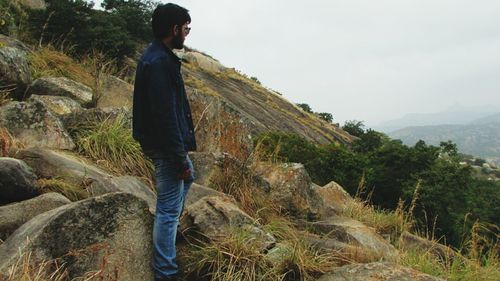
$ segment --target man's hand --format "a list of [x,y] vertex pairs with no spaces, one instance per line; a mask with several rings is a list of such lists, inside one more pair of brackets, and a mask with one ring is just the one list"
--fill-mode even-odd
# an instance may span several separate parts
[[182,180],[186,180],[190,177],[192,172],[189,165],[187,160],[185,158],[185,160],[176,164],[177,168],[177,174],[176,172],[177,179]]

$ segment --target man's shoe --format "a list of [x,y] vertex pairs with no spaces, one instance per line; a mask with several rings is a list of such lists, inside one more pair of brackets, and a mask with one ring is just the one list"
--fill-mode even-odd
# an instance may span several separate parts
[[178,275],[174,275],[174,276],[165,277],[161,278],[155,277],[155,281],[177,281],[181,280],[176,276]]

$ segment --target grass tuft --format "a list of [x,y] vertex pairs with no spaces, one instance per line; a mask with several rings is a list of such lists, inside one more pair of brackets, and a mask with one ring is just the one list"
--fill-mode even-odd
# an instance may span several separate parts
[[30,63],[33,79],[48,76],[55,76],[53,77],[63,76],[86,85],[92,88],[93,82],[93,78],[89,71],[88,71],[76,61],[62,52],[58,51],[51,45],[42,47],[32,53],[30,57]]
[[406,266],[410,267],[425,273],[452,281],[493,281],[500,280],[500,246],[498,242],[498,226],[489,226],[476,222],[473,226],[469,237],[463,245],[460,253],[456,253],[453,257],[444,259],[434,254],[431,249],[425,250],[417,248],[405,249],[400,249],[400,264]]
[[74,202],[75,201],[81,200],[91,197],[87,190],[83,187],[74,185],[66,182],[60,179],[38,179],[39,188],[40,192],[45,193],[51,192],[55,192],[59,193],[63,195],[70,200]]
[[260,253],[260,248],[253,241],[254,238],[249,234],[239,230],[233,230],[224,239],[210,242],[204,242],[198,241],[198,245],[191,244],[185,254],[180,258],[185,259],[187,271],[185,273],[187,280],[216,280],[223,281],[238,280],[242,281],[265,280],[282,280],[277,277],[272,270],[272,264],[264,258],[264,254]]
[[251,216],[259,220],[264,223],[271,218],[276,216],[279,214],[279,210],[275,208],[276,204],[274,204],[271,198],[257,185],[256,180],[245,163],[248,161],[242,162],[227,155],[221,160],[219,167],[210,177],[209,187],[234,197],[241,209]]
[[144,157],[140,144],[133,139],[131,130],[128,126],[124,116],[119,116],[113,119],[107,119],[91,127],[76,133],[76,139],[77,147],[80,153],[92,159],[98,164],[115,173],[121,175],[131,175],[141,177],[151,184],[153,179],[153,166],[151,161]]
[[25,148],[26,144],[17,139],[13,136],[12,135],[7,128],[1,127],[0,128],[0,157],[8,157],[9,155],[9,151],[12,149],[21,149]]
[[275,270],[277,270],[278,274],[283,274],[284,278],[283,280],[316,280],[316,278],[327,272],[332,270],[336,266],[338,261],[339,261],[338,256],[331,254],[323,254],[316,250],[310,245],[304,241],[299,239],[292,242],[287,242],[288,246],[291,247],[292,251],[290,251],[284,256],[282,261]]
[[[36,263],[32,263],[32,254],[30,251],[29,253],[23,254],[14,265],[9,268],[7,274],[5,281],[16,281],[20,280],[25,281],[60,281],[67,280],[67,272],[55,261],[44,261]],[[0,280],[4,280],[1,275],[0,276]]]

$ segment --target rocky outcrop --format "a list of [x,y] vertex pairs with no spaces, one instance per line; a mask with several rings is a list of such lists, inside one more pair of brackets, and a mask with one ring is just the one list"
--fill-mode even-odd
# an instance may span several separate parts
[[302,164],[296,163],[285,163],[276,165],[267,163],[260,163],[256,169],[257,174],[263,177],[270,184],[270,195],[277,204],[284,210],[296,217],[306,218],[311,219],[318,218],[323,207],[323,203],[321,199],[314,190],[310,177]]
[[195,182],[201,185],[212,186],[214,182],[217,182],[220,178],[228,175],[225,174],[226,170],[235,171],[251,185],[266,192],[270,192],[270,186],[268,182],[254,172],[249,166],[231,155],[227,153],[196,152],[195,152],[189,154],[191,160],[192,160],[195,172]]
[[[334,240],[356,248],[355,252],[360,253],[364,253],[370,256],[367,260],[377,260],[382,259],[390,261],[394,261],[397,256],[397,250],[388,242],[384,239],[371,228],[358,221],[349,218],[341,217],[333,217],[325,221],[306,223],[306,226],[308,230],[320,235],[325,238]],[[351,252],[353,249],[349,249]]]
[[217,197],[224,198],[227,200],[235,200],[231,197],[223,193],[199,184],[195,183],[193,183],[187,195],[187,197],[185,203],[186,206],[189,206],[195,203],[199,200],[205,197]]
[[12,89],[10,96],[18,100],[25,98],[25,92],[32,79],[27,57],[30,51],[22,42],[0,34],[0,86],[5,90]]
[[20,0],[19,2],[24,6],[30,9],[35,9],[33,10],[40,9],[44,9],[46,8],[46,4],[44,0]]
[[377,263],[359,264],[348,265],[336,269],[331,272],[324,275],[316,280],[321,281],[397,281],[444,281],[443,279],[431,276],[406,267],[399,266],[395,264],[389,263],[375,262]]
[[181,228],[183,232],[191,233],[195,235],[203,234],[203,237],[213,240],[223,239],[233,230],[237,228],[242,229],[255,237],[252,243],[257,243],[262,252],[273,247],[276,241],[271,235],[264,232],[258,225],[254,219],[245,213],[236,206],[233,201],[226,198],[212,196],[210,197],[204,197],[196,202],[186,207],[184,215],[181,222]]
[[439,258],[443,261],[448,262],[454,259],[458,254],[451,248],[436,242],[428,240],[412,234],[406,231],[404,231],[401,235],[399,242],[402,249],[410,250],[417,249],[423,252],[430,253]]
[[37,148],[30,148],[32,149],[21,150],[16,153],[15,157],[23,160],[29,164],[40,178],[57,178],[74,185],[82,187],[92,196],[96,196],[112,192],[123,192],[130,193],[144,200],[149,204],[153,211],[156,201],[156,197],[150,188],[137,178],[129,176],[116,177],[109,174],[97,167],[85,161],[76,155],[68,152]]
[[34,81],[32,85],[29,88],[27,94],[28,96],[34,94],[39,95],[43,95],[64,96],[69,97],[78,102],[82,105],[87,105],[92,101],[93,93],[91,88],[85,85],[67,78],[65,77],[43,77]]
[[2,157],[0,157],[0,205],[24,200],[32,198],[40,194],[37,188],[36,176],[31,168],[23,161],[17,159]]
[[24,102],[12,102],[0,107],[0,127],[6,127],[12,135],[27,146],[38,146],[72,150],[75,145],[69,135],[63,127],[61,123],[48,109],[44,103],[36,100],[32,100]]
[[76,111],[70,114],[64,115],[60,119],[64,126],[70,133],[77,130],[84,128],[91,128],[97,124],[103,122],[107,120],[111,121],[117,118],[122,118],[124,125],[131,128],[132,120],[132,116],[131,111],[123,108],[93,108],[80,111]]
[[133,97],[133,85],[126,82],[114,76],[108,76],[104,79],[101,91],[102,93],[97,100],[97,107],[100,108],[112,107],[119,108],[121,107],[130,108],[132,107]]
[[56,208],[71,202],[71,201],[62,195],[57,193],[46,193],[31,199],[23,201],[18,203],[14,203],[3,206],[0,207],[0,229],[0,240],[4,241],[10,235],[19,227],[34,217],[42,213]]
[[207,152],[192,152],[188,154],[193,164],[195,172],[195,182],[201,185],[208,186],[210,183],[210,178],[212,174],[217,168],[217,160],[219,156],[213,153]]
[[346,208],[349,203],[353,201],[352,197],[344,190],[344,188],[337,183],[333,181],[323,186],[320,186],[313,184],[313,189],[318,195],[321,199],[325,208],[324,212],[326,215],[339,214]]
[[152,217],[149,212],[147,203],[133,195],[124,193],[113,193],[72,203],[44,213],[27,222],[12,234],[0,247],[0,272],[5,274],[9,267],[19,260],[21,253],[32,253],[30,263],[34,264],[42,260],[50,261],[55,259],[67,270],[69,279],[82,276],[86,273],[101,270],[100,276],[105,280],[153,280],[153,275],[150,263],[152,252]]
[[351,143],[355,138],[332,124],[324,121],[311,114],[305,112],[295,105],[274,92],[239,74],[234,70],[226,69],[221,72],[207,71],[193,63],[183,68],[183,74],[187,87],[187,91],[193,110],[194,121],[199,124],[199,128],[210,132],[204,135],[209,137],[228,126],[228,119],[234,119],[236,123],[231,125],[241,131],[243,141],[248,140],[248,134],[255,136],[265,132],[278,131],[297,134],[316,143],[326,144],[332,142],[347,144]]
[[83,110],[83,109],[79,103],[68,97],[60,96],[35,95],[31,95],[30,99],[32,99],[44,103],[49,110],[56,116],[60,116],[64,115]]
[[222,72],[225,68],[221,63],[214,59],[208,56],[198,52],[194,51],[190,51],[182,52],[184,51],[180,51],[176,53],[180,58],[188,62],[189,63],[197,65],[199,67],[205,71],[217,73]]

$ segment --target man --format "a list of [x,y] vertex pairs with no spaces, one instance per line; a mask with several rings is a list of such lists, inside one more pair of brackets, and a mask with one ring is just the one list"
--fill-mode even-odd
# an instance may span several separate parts
[[179,218],[182,212],[186,195],[194,179],[193,166],[186,152],[196,150],[196,144],[190,107],[187,98],[180,70],[181,64],[180,60],[171,50],[176,49],[183,49],[184,41],[190,30],[191,19],[186,9],[174,4],[159,5],[152,14],[152,27],[155,38],[154,42],[149,46],[139,61],[137,68],[134,89],[133,114],[133,136],[140,144],[145,154],[153,160],[155,171],[157,195],[156,212],[153,233],[153,244],[154,248],[153,265],[156,280],[176,280],[178,269],[175,259],[176,255],[175,241]]

